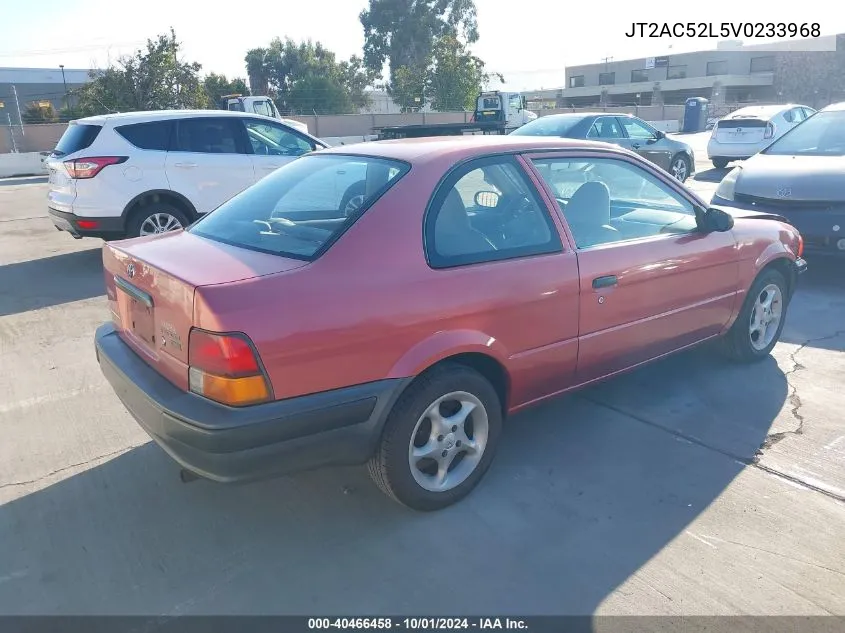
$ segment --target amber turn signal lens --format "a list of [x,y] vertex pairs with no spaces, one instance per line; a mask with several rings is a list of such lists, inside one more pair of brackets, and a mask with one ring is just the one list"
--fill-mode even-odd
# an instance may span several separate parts
[[189,371],[189,382],[191,391],[217,402],[231,406],[244,406],[266,402],[270,397],[266,381],[262,375],[234,378],[218,376],[204,372],[200,369],[192,367]]
[[803,238],[799,233],[798,238],[797,258],[801,258],[803,256],[804,246],[804,242]]

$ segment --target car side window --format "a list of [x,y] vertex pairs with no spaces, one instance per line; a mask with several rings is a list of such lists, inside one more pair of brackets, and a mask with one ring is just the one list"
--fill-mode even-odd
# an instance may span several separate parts
[[622,124],[628,137],[632,139],[644,140],[655,139],[656,137],[653,131],[640,122],[635,119],[623,118],[622,120]]
[[430,203],[424,222],[425,251],[428,262],[434,268],[443,268],[562,252],[562,243],[557,229],[536,189],[515,159],[509,156],[499,156],[477,160],[455,169],[438,188]]
[[233,154],[240,153],[239,133],[237,120],[228,118],[197,117],[178,120],[175,147],[176,151],[201,153],[222,154]]
[[268,121],[253,119],[245,119],[245,124],[250,145],[254,154],[265,155],[298,156],[311,152],[314,148],[311,142],[283,125]]
[[816,111],[809,108],[802,108],[804,115],[804,119],[808,118],[814,114],[815,112]]
[[789,123],[798,122],[796,121],[801,120],[796,118],[796,109],[791,109],[783,112],[782,117]]
[[599,117],[594,123],[587,134],[588,138],[605,139],[620,139],[625,137],[616,117]]
[[579,249],[665,235],[687,234],[697,230],[696,210],[693,204],[661,179],[635,164],[616,159],[592,158],[544,158],[533,160],[533,164],[554,194],[566,222]]
[[169,150],[172,125],[172,120],[164,120],[124,125],[116,127],[115,131],[133,145],[141,149],[163,151]]

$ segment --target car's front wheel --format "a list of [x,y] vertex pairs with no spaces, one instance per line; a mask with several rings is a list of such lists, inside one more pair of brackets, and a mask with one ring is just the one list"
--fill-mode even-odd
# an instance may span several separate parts
[[760,360],[768,356],[778,341],[784,327],[787,307],[789,299],[787,282],[782,274],[776,270],[770,269],[760,274],[753,284],[733,325],[723,340],[724,349],[728,356],[740,362],[750,362]]
[[415,510],[430,511],[445,508],[469,494],[486,472],[493,458],[502,427],[502,407],[498,394],[489,381],[471,368],[457,364],[444,364],[419,377],[400,397],[388,416],[380,443],[369,463],[370,474],[379,487],[392,498]]
[[680,154],[675,156],[672,160],[670,171],[675,178],[681,182],[685,182],[691,172],[691,160],[684,155]]

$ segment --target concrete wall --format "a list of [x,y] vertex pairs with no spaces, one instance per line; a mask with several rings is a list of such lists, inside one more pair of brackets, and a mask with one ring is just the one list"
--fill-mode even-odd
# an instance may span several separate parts
[[561,108],[536,110],[537,116],[545,116],[556,114],[575,112],[591,113],[600,112],[632,114],[646,121],[652,122],[665,121],[675,121],[682,122],[684,114],[684,106],[680,105],[657,105],[653,106],[631,106],[621,107],[605,106],[578,108]]
[[27,153],[16,153],[0,154],[0,178],[19,176],[26,176],[46,174],[47,170],[44,162],[47,156],[46,152],[41,153],[37,152],[29,152]]

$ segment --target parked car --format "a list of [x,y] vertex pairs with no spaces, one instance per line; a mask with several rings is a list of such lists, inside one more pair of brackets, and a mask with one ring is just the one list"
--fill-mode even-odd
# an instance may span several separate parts
[[[370,143],[316,152],[286,165],[183,231],[104,244],[103,259],[111,320],[95,332],[96,354],[105,376],[134,418],[186,472],[222,482],[245,481],[320,465],[368,463],[371,476],[388,495],[417,510],[441,509],[465,496],[487,471],[501,438],[502,420],[507,414],[708,340],[718,339],[733,358],[749,362],[767,357],[778,339],[803,261],[797,229],[766,214],[710,210],[696,195],[637,155],[607,144],[531,137],[481,135]],[[367,187],[363,204],[350,216],[321,197],[334,179],[364,163]]]
[[782,105],[750,106],[737,110],[714,123],[707,149],[708,157],[716,168],[724,168],[731,162],[737,160],[746,160],[769,145],[777,139],[815,113],[814,109],[801,105],[788,104]]
[[712,200],[712,204],[728,208],[777,213],[787,218],[803,235],[808,253],[845,255],[845,121],[845,103],[838,103],[825,108],[804,123],[785,134],[765,149],[728,173],[719,185]]
[[115,239],[153,234],[184,227],[281,166],[306,153],[327,147],[325,142],[268,117],[240,112],[170,110],[102,115],[72,121],[47,161],[49,177],[48,212],[55,226],[76,238],[89,237]]
[[658,130],[646,122],[630,114],[611,114],[605,113],[570,113],[545,116],[528,123],[510,134],[520,136],[548,136],[577,139],[595,140],[612,143],[633,151],[670,173],[682,182],[694,174],[695,162],[693,149],[689,145]]

